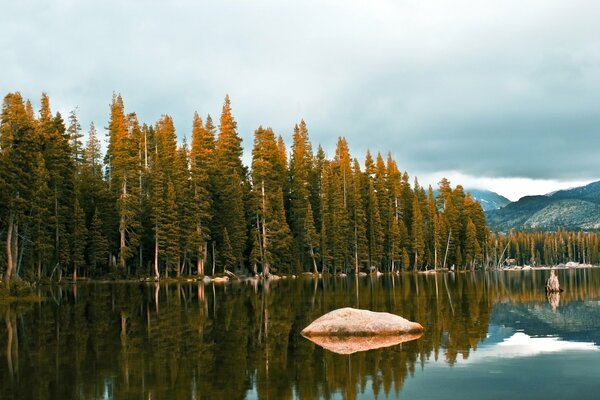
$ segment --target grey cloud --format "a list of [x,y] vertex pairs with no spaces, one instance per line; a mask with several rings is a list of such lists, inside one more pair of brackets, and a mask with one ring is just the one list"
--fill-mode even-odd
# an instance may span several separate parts
[[418,175],[447,169],[473,175],[590,180],[600,176],[599,140],[600,49],[596,40],[600,33],[600,5],[593,1],[500,1],[492,2],[454,1],[308,1],[300,3],[273,1],[157,2],[128,2],[106,1],[92,5],[72,0],[40,3],[11,2],[0,16],[0,46],[5,52],[0,80],[0,92],[18,90],[37,101],[42,90],[49,92],[54,108],[66,112],[78,104],[83,127],[93,120],[99,126],[106,126],[112,90],[122,92],[128,111],[136,111],[141,121],[152,123],[166,112],[174,117],[180,137],[189,134],[193,110],[218,116],[224,95],[229,93],[245,146],[249,151],[255,127],[267,124],[290,140],[292,127],[301,117],[307,121],[314,144],[320,143],[331,152],[339,135],[347,136],[354,155],[362,160],[366,149],[394,153],[402,169]]

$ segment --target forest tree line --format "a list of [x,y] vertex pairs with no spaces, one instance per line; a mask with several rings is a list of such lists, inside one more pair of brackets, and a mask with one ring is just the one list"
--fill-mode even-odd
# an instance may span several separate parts
[[347,141],[340,136],[333,157],[329,159],[320,145],[314,152],[304,120],[295,125],[290,149],[270,128],[258,127],[255,132],[250,168],[242,163],[243,147],[227,96],[217,126],[209,115],[203,120],[197,113],[193,115],[190,145],[185,139],[178,145],[173,119],[165,114],[153,126],[139,122],[135,113],[127,113],[121,95],[113,95],[104,156],[95,125],[89,125],[86,142],[75,110],[64,120],[60,113],[52,114],[48,96],[43,93],[38,113],[19,93],[10,93],[4,97],[0,130],[0,237],[4,245],[0,257],[0,267],[6,282],[14,275],[31,278],[70,276],[136,275],[177,276],[183,274],[212,275],[226,270],[267,275],[271,273],[393,271],[451,267],[464,268],[494,265],[500,252],[498,239],[491,240],[482,208],[460,185],[452,188],[448,179],[440,181],[437,196],[401,171],[392,156],[367,153],[362,162],[351,156]]
[[488,239],[489,252],[493,255],[494,260],[493,264],[500,266],[509,265],[554,266],[571,262],[596,265],[600,264],[600,236],[597,232],[571,231],[559,230],[550,232],[532,231],[512,231],[508,234],[491,233]]

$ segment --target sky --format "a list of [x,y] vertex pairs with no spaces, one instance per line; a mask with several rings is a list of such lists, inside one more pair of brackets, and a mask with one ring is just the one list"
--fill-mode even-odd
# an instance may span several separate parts
[[363,161],[366,150],[392,154],[402,170],[435,187],[444,175],[454,184],[491,189],[513,200],[527,194],[539,194],[600,180],[600,2],[592,0],[496,0],[482,1],[383,0],[121,1],[23,0],[4,3],[0,17],[0,95],[18,90],[38,108],[41,92],[49,94],[52,108],[66,116],[75,106],[85,131],[92,120],[99,129],[107,125],[113,91],[122,94],[127,112],[136,112],[141,121],[153,125],[163,113],[173,116],[180,140],[190,135],[193,111],[218,119],[225,95],[229,94],[244,148],[249,155],[254,130],[260,125],[271,127],[290,144],[294,124],[305,119],[314,148],[318,143],[332,156],[338,136],[347,137],[352,155]]

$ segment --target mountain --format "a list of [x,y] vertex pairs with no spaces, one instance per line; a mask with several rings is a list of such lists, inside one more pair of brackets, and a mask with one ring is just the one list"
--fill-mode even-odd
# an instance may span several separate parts
[[469,192],[474,200],[478,201],[484,211],[495,210],[503,207],[509,204],[510,200],[499,194],[488,190],[474,189],[465,189],[465,192]]
[[[489,190],[479,189],[463,189],[465,193],[469,192],[472,198],[480,203],[481,207],[485,211],[495,210],[503,207],[510,203],[510,200],[499,194],[495,192]],[[437,189],[432,192],[436,198],[439,196],[439,192]]]
[[513,228],[520,229],[528,229],[532,228],[544,230],[553,230],[560,228],[579,230],[589,230],[600,229],[600,180],[581,187],[558,191],[542,196],[527,196],[500,209],[486,211],[486,217],[489,225],[493,230],[507,231]]

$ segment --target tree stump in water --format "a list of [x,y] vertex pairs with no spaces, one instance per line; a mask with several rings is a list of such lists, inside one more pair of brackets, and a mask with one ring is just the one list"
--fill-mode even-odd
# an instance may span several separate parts
[[558,278],[554,270],[551,270],[551,275],[548,280],[546,286],[546,291],[552,293],[561,292]]

